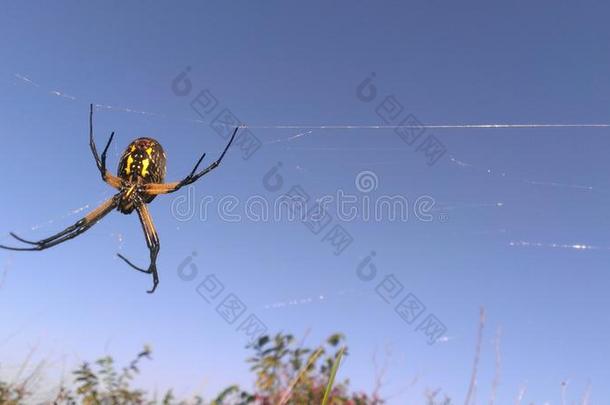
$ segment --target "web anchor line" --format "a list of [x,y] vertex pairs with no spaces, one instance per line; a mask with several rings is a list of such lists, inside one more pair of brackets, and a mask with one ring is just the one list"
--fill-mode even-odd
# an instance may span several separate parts
[[259,129],[395,129],[399,128],[410,129],[420,129],[424,128],[429,129],[496,129],[525,128],[531,129],[536,128],[610,128],[610,123],[599,123],[595,124],[433,124],[411,125],[252,125],[244,124],[239,126],[240,128]]

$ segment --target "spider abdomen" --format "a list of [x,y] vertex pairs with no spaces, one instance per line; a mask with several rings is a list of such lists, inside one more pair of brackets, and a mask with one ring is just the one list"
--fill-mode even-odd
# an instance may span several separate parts
[[166,157],[162,147],[156,140],[149,138],[138,138],[128,145],[120,160],[117,174],[122,180],[122,193],[117,207],[119,211],[125,214],[129,214],[143,203],[149,203],[156,197],[153,195],[149,195],[141,193],[141,185],[149,183],[163,183],[166,172]]
[[117,175],[127,183],[137,183],[141,184],[152,183],[163,183],[166,171],[166,157],[162,147],[156,140],[149,138],[138,138],[129,145],[121,157]]

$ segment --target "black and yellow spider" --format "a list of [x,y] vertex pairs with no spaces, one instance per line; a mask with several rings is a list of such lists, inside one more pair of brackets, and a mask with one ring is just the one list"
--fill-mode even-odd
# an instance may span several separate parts
[[160,247],[159,239],[146,204],[150,203],[157,195],[175,192],[181,188],[194,182],[218,166],[232,143],[238,130],[236,127],[226,147],[218,159],[199,172],[196,171],[204,158],[205,152],[200,158],[189,175],[179,182],[163,183],[166,172],[166,156],[161,145],[156,140],[149,138],[139,138],[130,143],[120,159],[117,176],[112,175],[106,168],[106,155],[114,135],[113,131],[100,157],[97,152],[93,136],[93,106],[91,104],[89,118],[89,137],[90,147],[103,180],[119,192],[71,226],[53,236],[34,242],[23,239],[11,232],[11,236],[24,243],[34,245],[30,247],[13,247],[0,245],[0,248],[21,251],[40,251],[57,245],[73,238],[85,232],[115,208],[123,214],[129,214],[136,210],[143,228],[150,253],[150,264],[148,269],[139,268],[119,253],[118,256],[134,269],[152,275],[153,279],[153,288],[147,292],[153,294],[159,282],[156,264],[156,260]]

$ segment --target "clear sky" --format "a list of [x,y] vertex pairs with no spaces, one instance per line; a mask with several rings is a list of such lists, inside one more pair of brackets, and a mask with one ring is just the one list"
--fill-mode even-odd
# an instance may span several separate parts
[[[248,338],[239,325],[252,313],[272,332],[289,331],[313,345],[337,330],[346,333],[351,351],[340,372],[356,388],[371,389],[375,381],[374,353],[381,364],[388,351],[388,371],[382,392],[392,404],[419,403],[425,388],[441,388],[459,403],[465,397],[473,362],[480,305],[487,309],[477,392],[481,403],[489,397],[495,368],[494,334],[502,327],[499,403],[512,403],[522,387],[528,387],[523,401],[559,403],[561,381],[568,381],[568,398],[579,399],[590,382],[594,403],[608,402],[610,244],[609,128],[428,129],[411,145],[391,129],[253,129],[240,142],[259,142],[257,150],[233,147],[221,167],[196,183],[192,190],[157,198],[150,206],[162,244],[158,262],[161,283],[155,295],[147,295],[151,279],[126,267],[114,254],[120,252],[144,266],[148,254],[137,216],[112,213],[83,236],[42,253],[0,252],[4,279],[0,292],[0,373],[9,374],[34,346],[37,358],[47,359],[49,380],[74,363],[109,353],[126,362],[146,342],[153,346],[154,361],[145,366],[140,382],[149,389],[176,387],[178,396],[199,392],[210,395],[230,383],[251,384],[245,360]],[[608,123],[610,98],[610,6],[605,2],[378,2],[241,2],[121,3],[3,3],[0,18],[0,171],[3,175],[0,244],[12,244],[9,230],[35,240],[59,231],[114,193],[100,179],[87,145],[88,103],[98,104],[94,121],[99,148],[113,129],[117,133],[108,160],[113,171],[123,149],[134,137],[149,136],[161,141],[168,155],[168,179],[181,179],[204,150],[210,163],[227,142],[215,129],[214,119],[226,109],[250,126],[303,125],[378,125],[395,113],[429,124],[494,123]],[[340,193],[374,205],[386,196],[404,196],[409,204],[409,220],[365,219],[362,205],[356,219],[347,220],[331,206],[332,222],[316,234],[298,222],[253,219],[246,203],[252,197],[272,202],[298,184],[312,200]],[[411,292],[426,308],[410,326],[393,309]],[[418,326],[430,314],[447,327],[441,339],[431,346]],[[238,297],[246,309],[231,325],[215,309],[227,297]],[[337,256],[328,235],[337,224],[349,233],[352,242]],[[197,288],[205,280],[225,287],[210,304],[198,294]],[[424,140],[438,140],[446,152],[430,166]],[[415,216],[420,196],[434,199],[430,222]],[[374,251],[375,278],[367,282],[357,267]],[[355,184],[359,174],[375,182],[371,191]],[[190,87],[173,80],[189,66]],[[393,284],[393,299],[387,304],[378,293]],[[371,86],[357,88],[374,71]],[[388,274],[396,277],[377,288]],[[268,174],[281,161],[278,172]]]

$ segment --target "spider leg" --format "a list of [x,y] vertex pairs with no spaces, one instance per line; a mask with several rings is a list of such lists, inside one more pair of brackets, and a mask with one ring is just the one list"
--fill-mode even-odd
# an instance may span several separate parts
[[121,254],[119,253],[117,253],[118,258],[119,257],[126,263],[131,267],[136,270],[142,272],[142,273],[151,274],[151,273],[150,269],[144,269],[135,265],[131,261]]
[[153,222],[147,207],[145,204],[141,204],[137,209],[138,214],[140,219],[150,253],[150,263],[148,269],[141,268],[135,265],[129,260],[121,254],[116,255],[134,269],[143,273],[152,274],[153,280],[153,286],[151,290],[147,291],[149,293],[153,293],[157,287],[159,281],[156,263],[157,256],[160,249],[160,242]]
[[196,181],[201,177],[217,167],[218,167],[232,143],[238,131],[239,127],[236,127],[228,143],[219,158],[199,173],[195,173],[199,165],[202,161],[205,156],[205,152],[201,157],[192,171],[188,176],[179,183],[179,187],[190,184]]
[[171,193],[177,191],[182,187],[193,183],[206,174],[220,165],[221,162],[227,151],[231,145],[238,131],[239,127],[236,127],[228,143],[219,158],[204,169],[197,173],[197,169],[205,157],[205,153],[202,155],[189,175],[179,182],[167,183],[149,183],[144,186],[144,190],[147,194],[154,195]]
[[106,162],[107,152],[110,145],[113,139],[115,132],[113,131],[110,136],[104,149],[101,155],[101,169],[100,169],[102,173],[107,175]]
[[100,171],[103,180],[113,187],[116,188],[120,188],[121,182],[119,178],[111,174],[106,168],[106,159],[107,151],[111,143],[114,136],[114,132],[112,132],[102,153],[101,158],[98,154],[93,135],[93,104],[90,104],[89,129],[89,140],[90,148],[94,157],[97,166]]
[[18,251],[38,251],[47,249],[71,239],[83,233],[94,225],[116,207],[117,203],[115,197],[113,197],[108,200],[71,226],[52,236],[35,242],[24,239],[11,232],[10,235],[21,242],[32,245],[34,247],[15,247],[0,245],[0,248]]
[[53,240],[70,233],[75,231],[80,228],[85,224],[84,218],[60,232],[50,237],[37,241],[32,241],[24,239],[12,232],[9,233],[12,237],[23,243],[34,245],[38,245],[47,243]]

